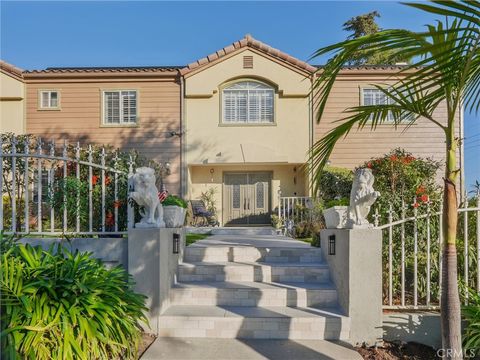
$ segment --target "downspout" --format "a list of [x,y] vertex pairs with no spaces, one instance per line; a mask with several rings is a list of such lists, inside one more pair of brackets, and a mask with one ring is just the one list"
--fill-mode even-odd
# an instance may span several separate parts
[[185,198],[187,194],[187,176],[186,151],[186,137],[187,139],[185,128],[185,104],[184,99],[185,95],[184,90],[184,80],[183,75],[180,74],[180,135],[181,133],[180,142],[180,175],[181,197]]
[[[308,106],[309,110],[309,144],[308,155],[310,160],[311,150],[312,149],[314,142],[314,131],[315,127],[314,127],[313,104],[313,94],[311,90],[313,86],[313,84],[315,73],[310,79],[311,84],[309,94],[309,102]],[[308,172],[308,177],[309,181],[308,192],[309,196],[313,197],[312,186],[313,179],[313,175],[309,170]],[[309,165],[308,163],[308,167],[310,168],[312,164],[311,160]]]

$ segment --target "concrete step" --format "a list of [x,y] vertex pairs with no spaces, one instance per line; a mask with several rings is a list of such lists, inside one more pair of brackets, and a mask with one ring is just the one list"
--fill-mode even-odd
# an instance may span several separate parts
[[313,306],[318,307],[331,307],[337,305],[337,291],[332,283],[274,283],[252,282],[182,282],[175,285],[170,292],[170,300],[172,304],[179,305],[211,305],[234,306],[284,306],[307,307]]
[[184,261],[189,262],[228,262],[272,262],[305,263],[322,262],[322,257],[321,249],[310,247],[262,247],[240,246],[190,246],[185,249],[184,257]]
[[329,266],[325,263],[275,263],[219,262],[195,262],[191,263],[183,263],[178,266],[178,282],[203,281],[227,281],[272,282],[305,282],[324,283],[330,281]]
[[142,356],[140,360],[212,360],[216,359],[229,360],[264,360],[268,359],[283,360],[330,360],[334,359],[349,360],[363,360],[362,356],[351,346],[343,342],[323,340],[312,340],[264,339],[243,339],[191,338],[183,340],[174,338],[158,337]]
[[349,336],[350,324],[349,319],[341,315],[337,308],[323,309],[308,307],[245,307],[213,306],[188,306],[174,305],[167,309],[159,318],[160,328],[159,337],[176,337],[187,338],[191,337],[212,338],[276,339],[346,340]]
[[272,227],[267,226],[263,227],[215,227],[211,228],[211,235],[240,235],[244,236],[249,235],[276,235],[278,231]]

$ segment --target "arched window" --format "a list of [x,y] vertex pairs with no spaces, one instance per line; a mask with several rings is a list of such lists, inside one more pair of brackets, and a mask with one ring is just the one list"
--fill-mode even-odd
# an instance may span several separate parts
[[237,82],[228,86],[223,89],[222,97],[223,101],[223,123],[231,124],[240,123],[274,123],[274,89],[266,84],[250,80]]

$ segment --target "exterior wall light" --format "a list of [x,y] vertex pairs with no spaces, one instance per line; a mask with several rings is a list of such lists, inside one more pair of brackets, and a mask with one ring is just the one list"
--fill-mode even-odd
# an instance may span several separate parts
[[335,255],[336,249],[336,237],[335,235],[331,235],[329,236],[328,253],[330,255]]
[[179,246],[180,238],[180,234],[174,233],[173,236],[173,254],[178,254],[179,252]]

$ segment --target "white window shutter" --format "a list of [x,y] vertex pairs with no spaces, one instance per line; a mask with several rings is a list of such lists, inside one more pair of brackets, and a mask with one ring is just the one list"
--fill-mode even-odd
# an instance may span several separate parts
[[223,121],[227,123],[258,123],[273,122],[274,90],[270,87],[261,83],[253,81],[242,81],[234,84],[223,90]]

